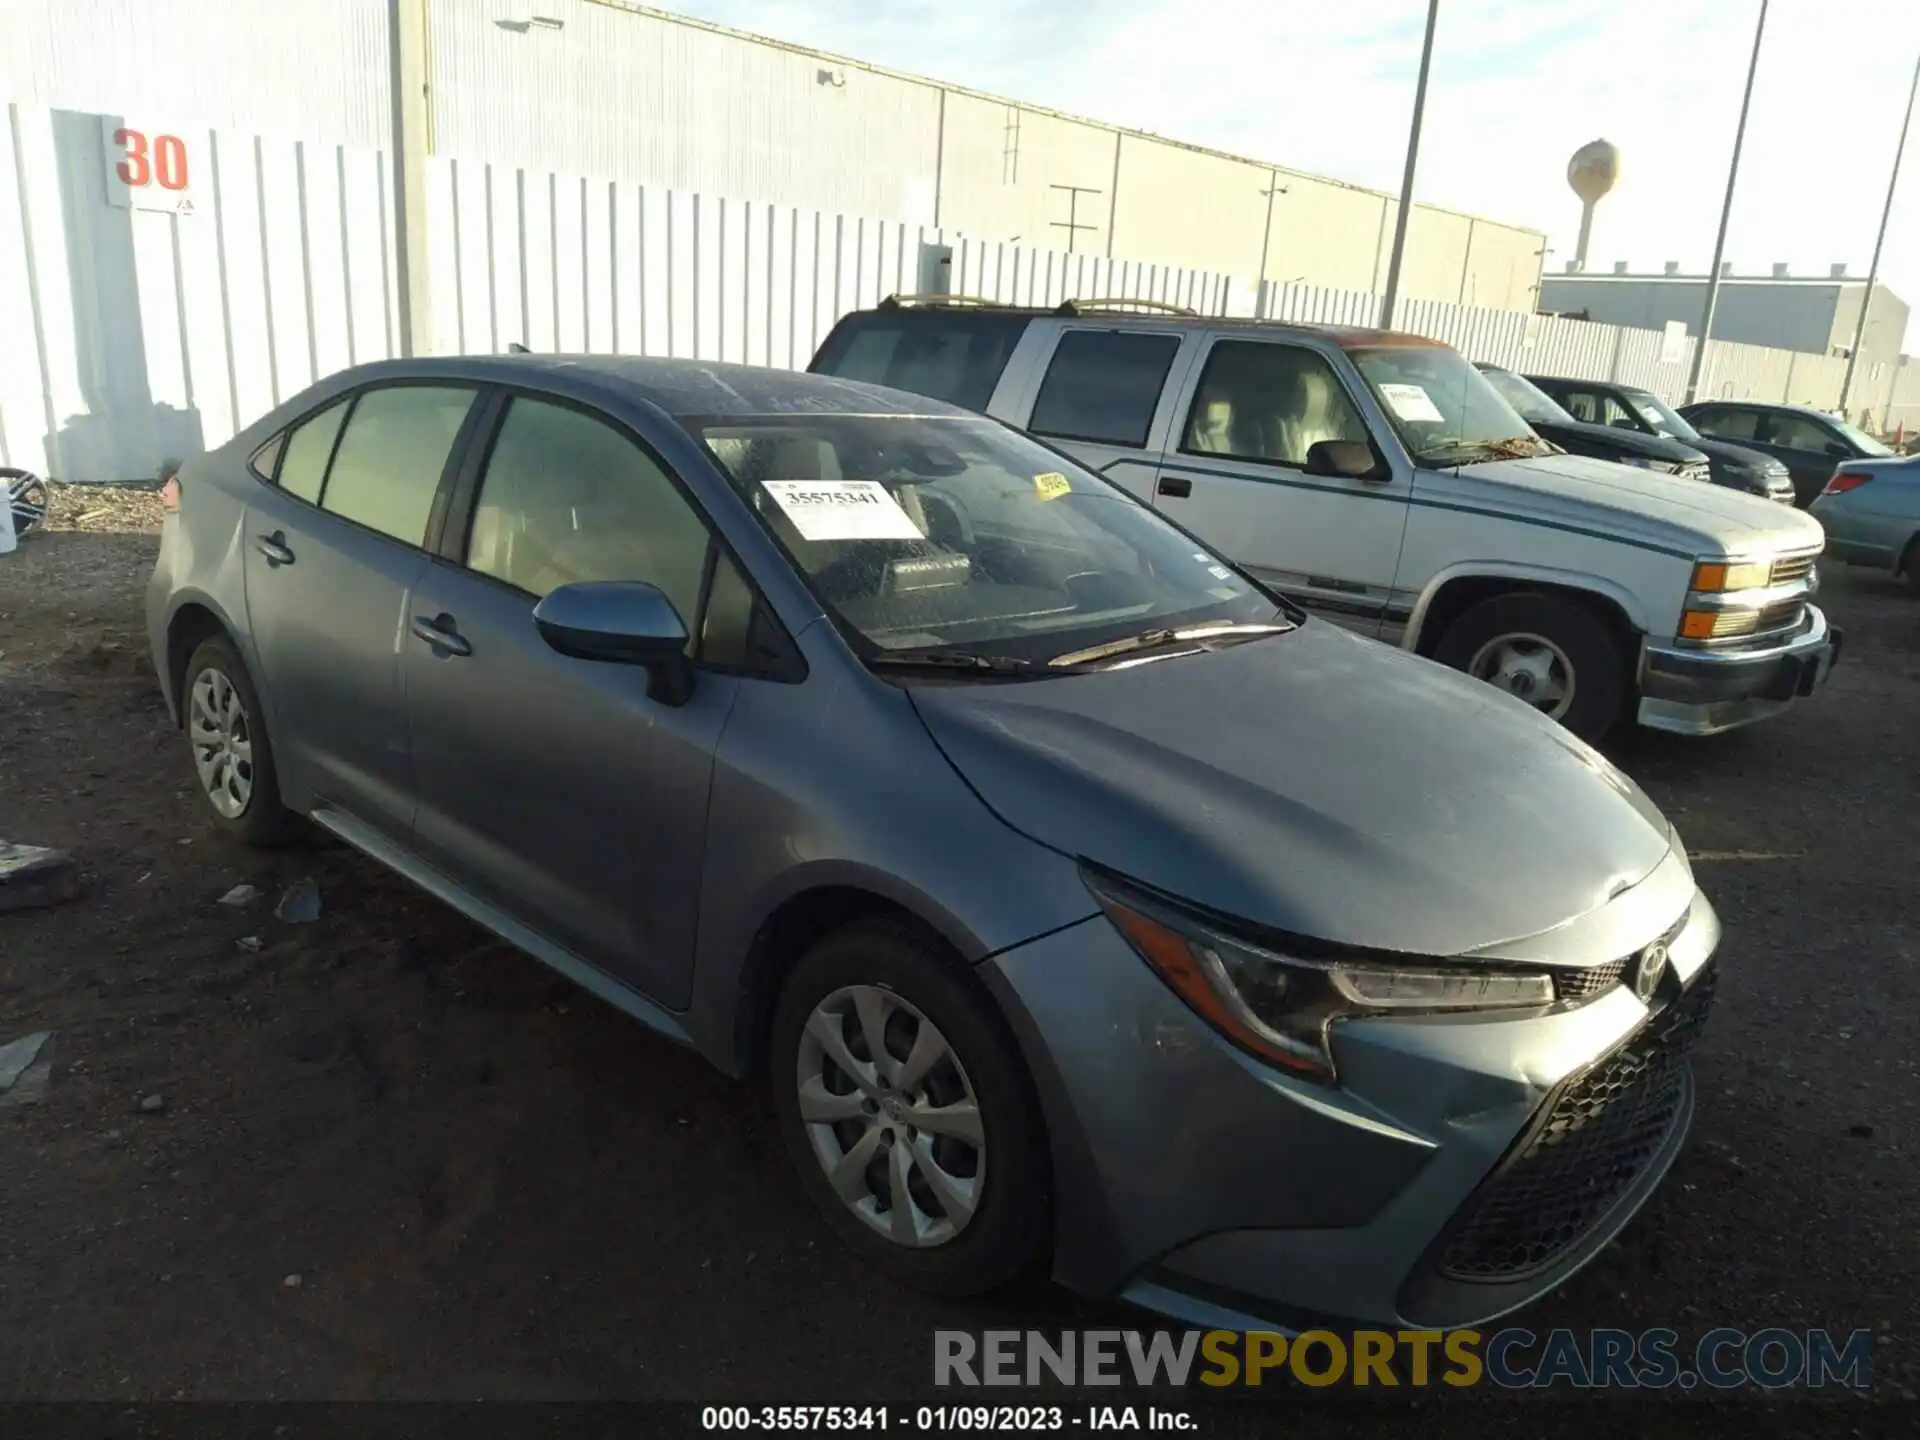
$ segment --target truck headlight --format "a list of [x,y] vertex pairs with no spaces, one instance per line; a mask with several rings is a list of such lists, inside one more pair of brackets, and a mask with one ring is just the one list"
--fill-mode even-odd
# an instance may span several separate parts
[[1690,589],[1697,592],[1718,593],[1768,587],[1773,567],[1771,560],[1734,562],[1702,560],[1694,568]]
[[1330,1085],[1336,1078],[1328,1031],[1336,1021],[1357,1016],[1540,1010],[1555,1004],[1556,990],[1550,973],[1467,964],[1428,966],[1369,960],[1297,956],[1233,935],[1107,877],[1082,870],[1086,884],[1120,933],[1187,1005],[1241,1049],[1297,1075]]

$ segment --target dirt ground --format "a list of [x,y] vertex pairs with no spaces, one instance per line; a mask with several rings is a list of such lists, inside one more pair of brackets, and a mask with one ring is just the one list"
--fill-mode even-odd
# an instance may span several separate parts
[[[858,1268],[837,1250],[790,1181],[762,1097],[660,1041],[349,851],[318,841],[280,854],[246,852],[214,836],[151,678],[139,608],[155,545],[152,495],[60,492],[49,529],[0,560],[0,837],[70,848],[84,869],[81,900],[0,918],[0,1039],[52,1029],[56,1066],[46,1100],[0,1112],[0,1399],[364,1398],[877,1400],[927,1395],[934,1329],[1152,1326],[1150,1317],[1081,1303],[1045,1285],[967,1305],[913,1296]],[[1524,1319],[1531,1326],[1873,1328],[1879,1394],[1913,1398],[1920,1277],[1920,1045],[1916,1045],[1920,759],[1920,599],[1832,566],[1823,599],[1849,639],[1830,690],[1777,722],[1706,742],[1631,737],[1617,757],[1677,819],[1726,926],[1720,1001],[1700,1053],[1701,1109],[1692,1144],[1662,1191],[1610,1252]],[[307,875],[319,882],[324,913],[308,926],[273,919],[274,898]],[[217,903],[242,882],[262,892],[249,907]]]

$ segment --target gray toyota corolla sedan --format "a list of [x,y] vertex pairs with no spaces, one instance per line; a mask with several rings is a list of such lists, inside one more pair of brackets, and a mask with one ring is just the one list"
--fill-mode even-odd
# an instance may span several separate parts
[[1444,668],[1306,618],[1171,523],[1065,457],[993,421],[887,389],[815,376],[652,360],[512,356],[378,363],[327,379],[180,472],[148,601],[153,656],[212,812],[240,838],[271,842],[303,815],[724,1071],[765,1076],[801,1183],[844,1242],[898,1280],[946,1293],[978,1292],[1042,1264],[1068,1286],[1205,1324],[1297,1326],[1318,1317],[1434,1327],[1489,1319],[1559,1283],[1615,1235],[1668,1170],[1694,1108],[1687,1052],[1709,1008],[1719,927],[1671,827],[1628,778],[1530,707]]

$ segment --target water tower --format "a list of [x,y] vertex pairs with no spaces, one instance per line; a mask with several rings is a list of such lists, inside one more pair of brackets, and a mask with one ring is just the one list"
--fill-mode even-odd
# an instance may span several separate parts
[[1609,141],[1598,139],[1579,148],[1570,159],[1567,172],[1568,183],[1584,204],[1572,269],[1585,271],[1594,211],[1599,201],[1613,188],[1619,176],[1620,160],[1618,149]]

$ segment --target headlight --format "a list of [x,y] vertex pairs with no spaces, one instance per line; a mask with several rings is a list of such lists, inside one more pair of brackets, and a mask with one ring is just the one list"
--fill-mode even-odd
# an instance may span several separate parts
[[1296,1074],[1330,1085],[1336,1079],[1328,1033],[1338,1020],[1367,1015],[1543,1009],[1556,1001],[1554,982],[1548,972],[1489,969],[1466,965],[1434,967],[1289,955],[1231,935],[1106,878],[1083,872],[1087,885],[1119,931],[1185,1003],[1241,1049]]
[[1694,568],[1690,589],[1697,592],[1720,593],[1766,587],[1770,584],[1773,566],[1770,560],[1732,563],[1723,561],[1700,561]]

